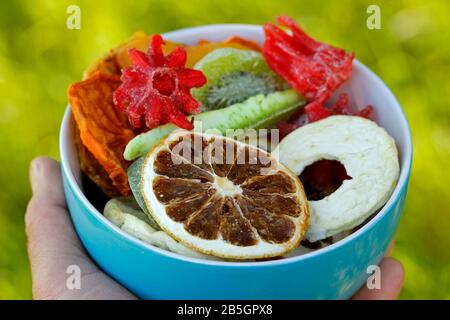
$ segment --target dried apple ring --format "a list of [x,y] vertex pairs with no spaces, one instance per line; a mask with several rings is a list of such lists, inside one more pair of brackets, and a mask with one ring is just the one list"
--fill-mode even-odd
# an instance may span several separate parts
[[331,194],[319,200],[309,202],[311,216],[310,224],[305,236],[308,241],[314,242],[354,228],[362,223],[384,205],[390,196],[396,184],[399,173],[399,162],[395,142],[391,136],[374,122],[361,117],[337,115],[307,125],[296,130],[283,139],[272,154],[277,158],[294,173],[300,175],[306,167],[320,160],[337,160],[343,165],[351,179],[344,180],[341,186]]

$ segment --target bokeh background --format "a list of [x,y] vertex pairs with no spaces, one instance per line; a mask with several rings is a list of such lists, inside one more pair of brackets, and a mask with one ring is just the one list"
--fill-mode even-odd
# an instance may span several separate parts
[[[169,0],[159,1],[96,1],[54,0],[24,1],[0,1],[0,263],[0,299],[31,299],[31,277],[27,258],[23,218],[30,191],[28,183],[28,164],[32,157],[43,154],[58,158],[58,129],[67,102],[66,89],[70,83],[79,79],[85,67],[112,47],[126,39],[137,30],[156,33],[192,26],[217,23],[240,23],[261,24],[282,13],[287,13],[300,22],[307,32],[318,38],[355,52],[357,57],[379,75],[397,96],[409,119],[414,139],[414,162],[406,208],[398,232],[394,256],[403,262],[406,270],[406,280],[401,299],[450,299],[450,107],[449,103],[450,83],[450,2],[444,0],[418,1],[294,1],[256,0],[190,1]],[[381,30],[369,30],[366,26],[367,6],[375,3],[381,7]],[[73,3],[81,7],[81,30],[66,29],[67,7]]]

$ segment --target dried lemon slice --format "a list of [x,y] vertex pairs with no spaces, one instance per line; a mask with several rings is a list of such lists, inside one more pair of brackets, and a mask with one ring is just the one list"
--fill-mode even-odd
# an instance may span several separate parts
[[244,259],[265,258],[283,255],[297,247],[307,227],[309,216],[307,202],[303,187],[298,178],[266,152],[250,145],[217,135],[203,134],[181,130],[171,134],[147,155],[142,170],[142,194],[150,213],[161,228],[178,241],[198,251],[223,258]]

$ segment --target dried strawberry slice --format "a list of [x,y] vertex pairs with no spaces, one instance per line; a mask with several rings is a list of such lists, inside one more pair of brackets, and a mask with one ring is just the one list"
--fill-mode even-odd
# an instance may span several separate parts
[[330,108],[325,107],[324,105],[316,101],[311,102],[300,111],[289,118],[288,121],[280,121],[277,125],[281,139],[291,132],[305,124],[317,121],[333,115],[352,115],[367,118],[371,118],[373,111],[373,107],[369,105],[359,111],[354,113],[350,111],[350,103],[348,94],[342,92],[339,96],[335,104]]
[[129,49],[129,54],[133,67],[122,69],[121,85],[114,93],[114,103],[118,109],[127,114],[130,124],[135,128],[141,128],[144,122],[146,127],[151,128],[170,122],[181,128],[190,130],[194,125],[187,119],[186,115],[200,112],[200,103],[190,95],[190,88],[203,86],[207,80],[201,71],[190,69],[185,67],[187,55],[184,48],[178,47],[165,57],[162,49],[163,39],[160,35],[153,35],[147,54],[136,49]]
[[283,78],[297,91],[302,94],[309,101],[318,101],[320,104],[327,100],[338,87],[350,77],[354,55],[353,53],[348,53],[343,50],[315,40],[310,37],[290,18],[286,16],[281,16],[277,18],[278,24],[290,28],[291,34],[287,33],[275,25],[268,23],[264,24],[264,29],[266,38],[262,49],[264,57],[271,69]]

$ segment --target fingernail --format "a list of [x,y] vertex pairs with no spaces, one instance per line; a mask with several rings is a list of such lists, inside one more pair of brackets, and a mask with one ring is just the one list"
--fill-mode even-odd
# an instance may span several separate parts
[[29,173],[30,177],[30,182],[33,194],[34,193],[36,193],[39,187],[38,185],[39,185],[41,169],[40,163],[37,159],[33,159],[30,165],[30,169]]

